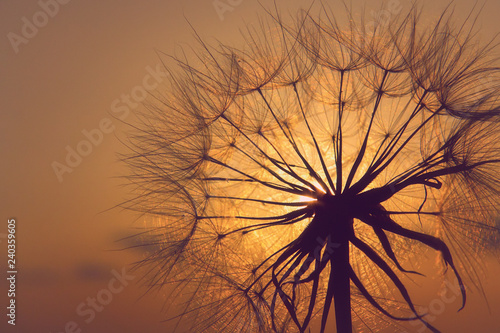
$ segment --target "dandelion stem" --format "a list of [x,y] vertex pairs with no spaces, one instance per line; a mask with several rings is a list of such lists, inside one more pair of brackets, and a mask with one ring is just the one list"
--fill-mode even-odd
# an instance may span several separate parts
[[[332,254],[331,263],[331,275],[327,293],[327,299],[333,295],[337,332],[340,333],[348,333],[352,332],[351,302],[349,270],[350,266],[349,261],[349,242],[344,237],[339,235],[340,237],[334,241],[339,245]],[[322,319],[321,332],[325,332],[328,309],[326,303]]]

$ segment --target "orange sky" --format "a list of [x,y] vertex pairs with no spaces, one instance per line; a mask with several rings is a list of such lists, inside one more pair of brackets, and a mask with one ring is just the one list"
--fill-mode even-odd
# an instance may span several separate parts
[[[141,299],[140,276],[135,276],[123,290],[113,295],[112,301],[88,323],[76,312],[79,305],[108,287],[114,271],[121,272],[123,267],[138,257],[139,253],[108,251],[119,247],[114,240],[131,233],[135,216],[119,210],[102,212],[123,200],[125,193],[117,176],[124,172],[117,160],[116,152],[122,149],[119,140],[124,138],[125,126],[112,116],[117,107],[126,105],[121,99],[123,94],[141,94],[137,87],[143,86],[145,78],[150,86],[155,85],[154,71],[159,61],[155,50],[173,54],[182,46],[194,44],[193,34],[185,18],[208,40],[235,41],[244,23],[256,22],[257,12],[263,12],[256,1],[245,0],[219,17],[212,0],[126,1],[73,1],[50,8],[54,14],[35,31],[25,30],[32,35],[18,44],[12,43],[13,34],[22,35],[25,21],[43,20],[41,3],[55,3],[55,1],[0,1],[1,60],[0,73],[1,114],[0,131],[2,187],[0,205],[1,219],[15,217],[17,221],[18,298],[18,324],[14,330],[7,323],[2,309],[0,332],[63,332],[68,322],[74,321],[83,332],[169,332],[169,325],[161,322],[161,303],[167,301],[160,295],[147,295]],[[491,307],[491,315],[477,293],[470,297],[470,304],[459,315],[448,309],[434,321],[443,332],[470,332],[478,325],[483,325],[481,332],[496,332],[500,330],[500,289],[497,283],[500,272],[500,265],[491,263],[491,270],[484,280]],[[68,153],[67,147],[75,150],[88,133],[94,133],[97,128],[109,131],[93,137],[98,143],[90,148],[79,146],[92,151],[67,172],[57,175],[53,168],[54,162],[64,163]],[[499,1],[486,0],[480,23],[485,40],[498,32]],[[447,1],[426,1],[424,20],[446,6]],[[300,1],[277,0],[279,7],[292,13]],[[0,269],[5,271],[6,253],[5,238],[0,237]],[[459,17],[464,17],[471,5],[463,0],[455,1]],[[0,280],[0,308],[5,309],[7,302],[5,280]],[[353,11],[360,13],[364,1],[353,1]],[[367,13],[381,8],[372,1],[366,8]],[[409,8],[411,1],[399,0],[405,11]],[[6,226],[1,225],[0,236],[6,233]],[[324,1],[333,7],[340,2]],[[428,295],[424,300],[431,301],[435,296]],[[133,101],[127,108],[135,111]],[[126,116],[125,121],[131,121],[134,116]],[[269,6],[273,1],[261,0]]]

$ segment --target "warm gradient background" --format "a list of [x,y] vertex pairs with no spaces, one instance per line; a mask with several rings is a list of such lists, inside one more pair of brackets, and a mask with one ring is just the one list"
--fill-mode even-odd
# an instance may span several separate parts
[[[159,62],[155,49],[172,55],[184,45],[193,45],[195,39],[187,21],[207,40],[237,41],[238,30],[256,21],[257,13],[264,13],[257,1],[243,0],[221,20],[211,0],[90,1],[74,0],[60,6],[59,12],[15,53],[7,37],[9,31],[20,35],[24,16],[30,21],[41,8],[37,1],[14,1],[0,0],[0,145],[1,149],[0,246],[0,332],[63,332],[67,322],[74,320],[84,332],[171,332],[170,323],[162,323],[161,305],[170,301],[157,292],[140,297],[145,293],[138,275],[88,324],[75,312],[78,305],[107,287],[113,269],[118,271],[142,255],[139,251],[110,251],[119,248],[116,240],[133,232],[132,227],[141,225],[135,215],[116,209],[104,212],[124,199],[126,194],[117,176],[125,172],[115,154],[123,148],[119,140],[125,136],[126,126],[110,116],[112,103],[123,94],[130,94],[133,88],[141,85],[149,67],[154,68]],[[457,314],[458,303],[450,305],[433,323],[445,332],[500,332],[500,266],[489,258],[489,271],[483,278],[491,313],[481,295],[472,292],[466,309]],[[68,145],[74,149],[84,137],[82,131],[96,129],[103,118],[111,118],[114,128],[72,172],[63,175],[63,181],[59,182],[51,166],[54,161],[64,163]],[[11,216],[17,219],[17,326],[13,328],[6,324],[7,285],[4,277],[6,269],[6,223]],[[498,18],[500,3],[495,0],[485,0],[480,22],[482,38],[488,39],[500,31]],[[380,1],[354,1],[352,5],[355,14],[380,10]],[[425,1],[424,19],[432,19],[446,5],[447,1]],[[457,15],[463,18],[473,6],[464,0],[455,1]],[[300,1],[276,0],[283,12],[294,12]],[[413,287],[413,293],[426,304],[437,297]],[[341,1],[323,1],[333,7],[342,6]],[[411,1],[399,0],[405,11],[409,9]],[[273,1],[261,0],[264,6],[270,7]],[[134,121],[131,114],[125,121]]]

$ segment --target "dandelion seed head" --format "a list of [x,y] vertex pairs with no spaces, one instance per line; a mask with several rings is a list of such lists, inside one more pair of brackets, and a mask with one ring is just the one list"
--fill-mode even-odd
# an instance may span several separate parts
[[130,138],[133,151],[126,159],[131,168],[130,180],[137,194],[127,207],[147,214],[152,225],[141,237],[155,249],[143,262],[152,287],[174,284],[174,295],[183,299],[181,321],[188,321],[191,331],[216,332],[304,332],[316,317],[324,333],[330,313],[342,311],[342,288],[337,287],[337,275],[347,280],[347,309],[357,329],[380,329],[409,320],[420,320],[430,331],[437,331],[416,309],[400,276],[416,274],[416,260],[425,249],[439,253],[446,277],[479,285],[479,276],[473,268],[489,247],[499,214],[500,111],[498,66],[493,42],[483,45],[475,42],[474,24],[466,20],[461,26],[453,23],[450,10],[445,11],[433,26],[422,26],[418,9],[414,8],[394,18],[388,26],[377,26],[373,31],[352,19],[342,28],[330,13],[318,16],[304,10],[289,24],[276,11],[245,34],[245,46],[239,49],[222,44],[212,47],[201,41],[200,66],[194,66],[186,59],[177,58],[179,73],[172,74],[166,91],[159,91],[143,117],[141,130]]

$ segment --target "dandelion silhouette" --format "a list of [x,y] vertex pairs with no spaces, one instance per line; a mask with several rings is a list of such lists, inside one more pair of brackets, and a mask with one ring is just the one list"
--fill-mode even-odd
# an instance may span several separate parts
[[174,284],[170,297],[179,298],[177,323],[188,323],[191,332],[307,332],[316,317],[321,332],[332,331],[329,316],[334,313],[337,332],[351,332],[354,327],[374,330],[403,321],[421,321],[431,332],[439,332],[416,308],[403,280],[418,273],[413,265],[426,250],[440,255],[443,268],[450,268],[442,277],[454,280],[461,289],[461,310],[466,302],[465,280],[478,283],[474,264],[484,255],[488,241],[497,233],[500,181],[498,166],[500,162],[499,130],[500,100],[499,70],[493,41],[482,46],[476,40],[473,17],[458,25],[452,23],[452,10],[446,9],[433,26],[421,24],[416,7],[392,20],[390,24],[369,29],[349,16],[349,24],[343,28],[325,7],[318,17],[302,10],[293,24],[286,24],[278,12],[269,12],[271,19],[245,34],[245,47],[238,49],[222,44],[212,48],[201,40],[196,67],[186,58],[175,58],[181,70],[172,74],[168,87],[157,93],[131,141],[132,153],[124,159],[131,167],[130,178],[137,195],[127,207],[148,214],[150,225],[142,236],[145,245],[154,249],[140,264],[147,268],[151,288]]

